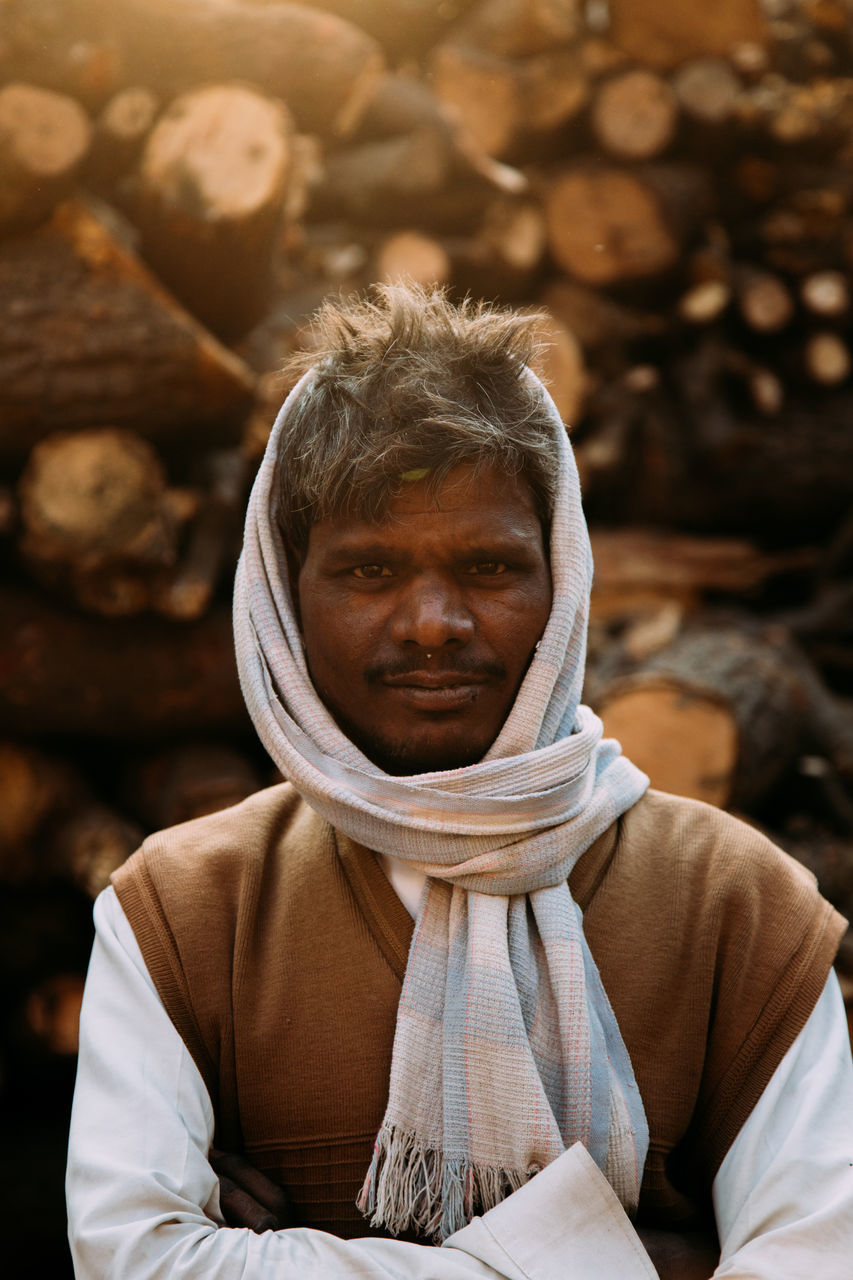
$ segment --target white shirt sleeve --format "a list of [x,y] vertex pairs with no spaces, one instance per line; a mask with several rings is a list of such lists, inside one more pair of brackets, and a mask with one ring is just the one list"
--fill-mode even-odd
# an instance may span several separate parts
[[[268,1280],[332,1280],[474,1280],[475,1276],[513,1280],[648,1280],[656,1274],[619,1202],[583,1148],[573,1147],[521,1190],[453,1236],[440,1250],[392,1240],[342,1240],[309,1227],[257,1234],[223,1226],[218,1204],[218,1181],[206,1158],[213,1135],[213,1112],[202,1079],[155,991],[132,931],[111,889],[96,903],[96,937],[81,1020],[80,1057],[69,1144],[68,1188],[69,1232],[78,1280],[191,1280]],[[853,1075],[846,1021],[837,981],[832,975],[805,1028],[783,1060],[726,1157],[713,1186],[721,1245],[720,1280],[797,1280],[813,1275],[823,1280],[847,1280],[853,1255]]]
[[[832,973],[805,1027],[776,1070],[726,1156],[714,1181],[713,1197],[722,1257],[714,1275],[719,1280],[847,1280],[853,1275],[853,1060],[844,1006],[836,975]],[[383,868],[401,899],[414,916],[425,877],[399,860],[381,855]],[[588,1274],[595,1277],[619,1274],[603,1267]]]
[[67,1187],[70,1241],[77,1280],[285,1280],[501,1280],[584,1280],[605,1275],[625,1280],[650,1280],[656,1274],[617,1198],[584,1149],[573,1147],[518,1192],[436,1248],[374,1238],[345,1241],[315,1229],[299,1228],[261,1234],[223,1226],[218,1201],[218,1180],[207,1159],[213,1135],[213,1112],[202,1078],[157,995],[128,922],[112,890],[107,890],[95,904],[96,936],[81,1017],[79,1067],[70,1129]]
[[853,1061],[843,1001],[836,976],[833,972],[803,1031],[783,1059],[723,1161],[712,1188],[721,1247],[721,1262],[714,1275],[722,1280],[849,1280],[853,1272]]

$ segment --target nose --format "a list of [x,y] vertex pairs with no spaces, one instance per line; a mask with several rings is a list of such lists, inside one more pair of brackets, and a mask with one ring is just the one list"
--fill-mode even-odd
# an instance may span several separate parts
[[391,621],[391,636],[396,644],[415,644],[430,653],[446,645],[465,645],[473,638],[475,630],[474,618],[466,604],[462,590],[449,576],[438,574],[421,574],[415,576],[407,585],[399,600]]

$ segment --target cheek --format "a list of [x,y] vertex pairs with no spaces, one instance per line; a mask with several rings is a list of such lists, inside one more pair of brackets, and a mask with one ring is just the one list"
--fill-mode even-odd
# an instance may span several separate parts
[[369,610],[359,606],[359,602],[350,602],[321,591],[309,589],[301,592],[302,634],[309,667],[315,677],[326,685],[343,686],[357,678],[364,663],[376,647],[376,629]]
[[494,625],[494,633],[500,636],[503,647],[521,662],[526,660],[531,650],[543,633],[551,612],[551,594],[550,579],[541,583],[532,585],[529,589],[519,594],[511,603],[509,608]]

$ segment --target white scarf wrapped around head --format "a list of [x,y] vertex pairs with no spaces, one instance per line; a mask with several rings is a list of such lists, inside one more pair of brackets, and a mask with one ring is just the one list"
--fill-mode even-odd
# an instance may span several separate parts
[[574,460],[561,419],[546,392],[561,464],[549,547],[554,599],[548,623],[506,721],[484,760],[465,768],[394,778],[369,761],[336,725],[311,683],[288,584],[286,558],[276,518],[278,445],[294,401],[312,392],[310,371],[291,392],[278,415],[249,500],[244,545],[235,582],[234,617],[238,666],[245,699],[256,729],[276,764],[316,811],[357,843],[406,861],[427,875],[398,1010],[387,1108],[359,1201],[362,1210],[394,1233],[415,1229],[441,1240],[510,1193],[577,1140],[584,1144],[630,1212],[637,1204],[648,1139],[645,1115],[628,1055],[583,932],[581,915],[566,881],[579,856],[643,794],[649,782],[602,733],[601,720],[581,704],[592,561]]

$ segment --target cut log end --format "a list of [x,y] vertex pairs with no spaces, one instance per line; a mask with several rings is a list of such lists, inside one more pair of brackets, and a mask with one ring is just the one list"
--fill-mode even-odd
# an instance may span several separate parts
[[846,381],[851,371],[851,354],[847,345],[839,335],[832,331],[814,333],[807,341],[804,350],[804,360],[807,373],[815,382],[825,386],[836,386]]
[[125,558],[148,563],[169,559],[173,551],[164,515],[165,475],[156,454],[145,441],[129,432],[101,429],[51,436],[34,449],[20,484],[21,508],[26,553],[40,560],[90,566],[110,559]]
[[92,126],[88,116],[76,101],[66,96],[26,84],[12,83],[0,89],[0,229],[15,230],[41,222],[67,193],[89,149],[92,136]]
[[283,199],[290,158],[291,119],[284,105],[239,85],[216,85],[178,97],[158,123],[149,138],[140,168],[140,181],[144,192],[156,193],[159,204],[212,223],[251,216],[256,210]]
[[393,282],[406,281],[424,285],[449,283],[452,275],[452,266],[450,256],[440,241],[416,231],[399,231],[383,240],[376,257],[375,273],[378,280]]
[[635,175],[617,169],[568,172],[557,180],[548,194],[545,206],[550,248],[558,265],[583,282],[594,285],[606,285],[623,280],[652,276],[668,269],[677,261],[680,247],[666,220],[656,197]]
[[723,807],[728,802],[737,760],[738,734],[734,718],[723,702],[705,691],[693,690],[663,681],[656,681],[647,686],[613,693],[599,709],[604,725],[605,735],[618,738],[627,756],[649,776],[653,787]]
[[32,175],[48,179],[77,168],[88,148],[91,136],[91,124],[86,112],[71,98],[32,85],[12,83],[0,90],[0,138],[20,165],[25,165]]
[[599,91],[592,110],[592,124],[595,135],[605,150],[617,157],[634,160],[647,160],[662,154],[673,140],[678,122],[678,101],[668,82],[651,72],[640,69],[624,73],[605,83]]

